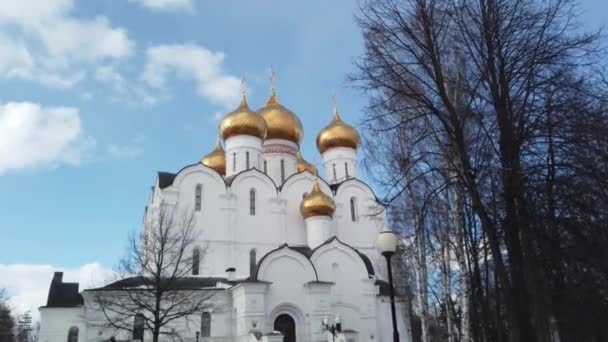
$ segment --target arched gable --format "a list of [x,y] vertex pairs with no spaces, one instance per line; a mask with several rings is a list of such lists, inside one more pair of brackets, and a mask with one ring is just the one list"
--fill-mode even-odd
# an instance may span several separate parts
[[[305,183],[306,192],[311,191],[313,182],[315,176],[305,170],[298,173],[296,173],[288,177],[279,189],[280,193],[288,193],[293,187],[298,186],[303,183]],[[320,187],[322,191],[331,196],[333,193],[329,184],[322,178],[318,177]]]
[[[243,183],[250,183],[247,185],[251,185],[251,181],[256,184],[256,188],[258,187],[264,192],[277,194],[277,189],[276,185],[272,179],[266,174],[254,168],[240,172],[231,178],[229,186],[234,189],[239,189]],[[250,186],[246,187],[249,188]]]
[[358,265],[356,270],[373,277],[375,273],[372,262],[367,256],[351,246],[343,242],[336,237],[333,237],[313,250],[310,257],[311,262],[315,265],[319,263],[331,261],[331,256],[326,261],[324,256],[329,256],[330,253],[337,251],[347,256],[352,260],[354,265]]
[[302,252],[285,244],[269,252],[260,259],[256,268],[254,279],[257,280],[273,281],[271,279],[275,275],[267,274],[272,265],[282,258],[292,260],[294,265],[298,265],[304,273],[306,278],[310,281],[318,281],[317,271],[313,263],[304,252]]
[[355,178],[351,178],[339,184],[335,190],[335,198],[350,198],[350,196],[353,192],[359,194],[365,194],[383,209],[383,206],[378,199],[372,188],[366,183],[359,179]]
[[218,185],[222,185],[225,189],[225,184],[224,179],[217,171],[200,163],[189,165],[183,168],[176,174],[171,186],[179,188],[182,183],[190,176],[194,174],[200,174],[204,175],[207,180],[211,180]]

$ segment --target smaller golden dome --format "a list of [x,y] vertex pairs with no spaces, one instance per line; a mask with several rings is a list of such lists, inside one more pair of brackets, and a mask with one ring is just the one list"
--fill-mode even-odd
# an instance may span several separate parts
[[360,141],[359,133],[357,131],[353,126],[347,124],[341,120],[336,106],[334,103],[334,112],[333,119],[330,124],[323,128],[318,135],[316,141],[317,147],[320,153],[323,153],[329,149],[336,147],[344,147],[356,149],[358,148]]
[[326,216],[333,217],[336,208],[334,200],[329,196],[322,192],[319,186],[317,177],[315,175],[315,178],[312,191],[304,197],[301,203],[300,207],[300,211],[304,219],[317,216]]
[[258,114],[262,116],[266,122],[267,128],[265,139],[282,139],[294,142],[299,145],[303,135],[303,130],[301,122],[297,115],[282,105],[277,98],[273,87],[269,98],[265,104],[258,110]]
[[303,159],[302,155],[301,154],[299,150],[297,153],[297,170],[298,172],[302,172],[306,170],[312,174],[316,175],[317,174],[317,170],[315,166],[315,165],[312,164]]
[[221,122],[219,129],[221,135],[224,140],[237,135],[248,135],[257,137],[263,139],[266,132],[266,124],[263,118],[255,112],[250,109],[247,103],[244,92],[239,107],[235,110],[227,114]]
[[202,164],[215,170],[222,175],[225,175],[226,171],[226,163],[225,154],[224,150],[221,145],[219,136],[218,136],[214,150],[202,158],[201,161]]

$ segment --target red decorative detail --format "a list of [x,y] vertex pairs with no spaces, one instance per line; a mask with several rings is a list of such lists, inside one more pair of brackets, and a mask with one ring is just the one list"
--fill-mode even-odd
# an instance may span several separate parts
[[265,145],[264,148],[264,153],[282,153],[289,154],[295,156],[296,156],[298,150],[290,146],[282,145],[278,144],[274,144],[272,145]]

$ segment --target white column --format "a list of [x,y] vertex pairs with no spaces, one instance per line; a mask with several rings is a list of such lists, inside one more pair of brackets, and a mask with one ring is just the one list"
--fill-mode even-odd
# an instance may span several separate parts
[[261,165],[262,155],[263,154],[262,139],[253,136],[243,135],[227,138],[225,142],[226,160],[226,176],[231,176],[247,169],[255,168],[259,170],[262,170],[263,165]]
[[357,178],[357,152],[355,149],[342,147],[336,147],[328,150],[322,154],[325,173],[325,179],[331,184],[339,183],[349,178]]
[[328,216],[314,216],[305,219],[308,246],[313,249],[320,245],[332,237],[331,224],[332,218]]
[[[266,163],[266,172],[273,180],[277,186],[280,186],[288,177],[297,172],[297,152],[299,148],[298,145],[291,141],[280,139],[268,139],[263,142],[264,151],[262,164]],[[261,170],[265,171],[263,164]]]

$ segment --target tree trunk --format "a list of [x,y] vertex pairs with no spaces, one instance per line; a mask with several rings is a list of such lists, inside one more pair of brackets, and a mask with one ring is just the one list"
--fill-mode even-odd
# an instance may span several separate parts
[[460,291],[461,321],[460,342],[471,342],[470,319],[469,307],[470,303],[470,294],[469,269],[466,260],[464,225],[463,190],[460,182],[456,181],[454,188],[454,203],[452,216],[455,235],[456,246],[455,253],[460,271],[459,279]]

